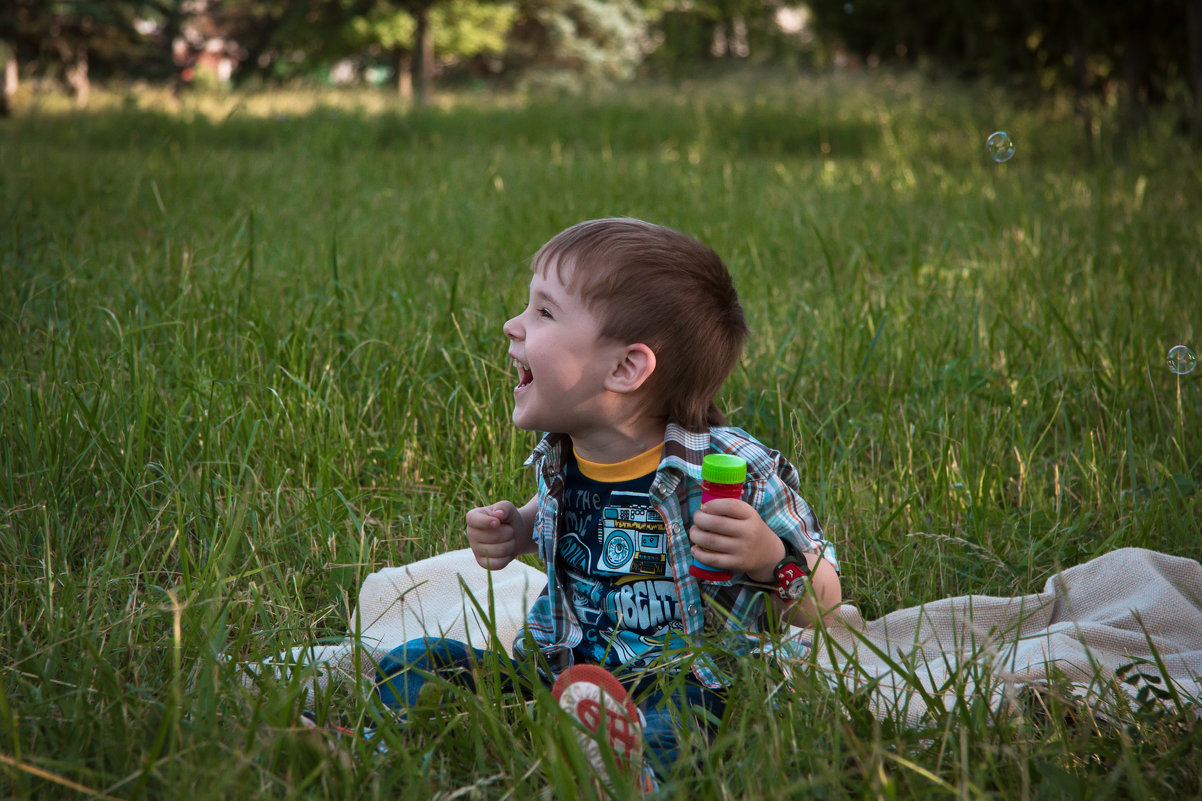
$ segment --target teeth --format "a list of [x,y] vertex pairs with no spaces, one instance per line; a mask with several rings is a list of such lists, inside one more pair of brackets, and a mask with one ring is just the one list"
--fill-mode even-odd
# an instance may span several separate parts
[[524,386],[532,381],[533,376],[529,368],[518,360],[514,359],[513,364],[519,376],[519,386]]

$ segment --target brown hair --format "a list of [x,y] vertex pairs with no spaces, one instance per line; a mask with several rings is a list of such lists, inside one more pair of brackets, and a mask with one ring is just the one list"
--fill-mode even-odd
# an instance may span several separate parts
[[730,274],[719,256],[711,249],[679,231],[630,218],[609,218],[581,222],[556,235],[535,254],[531,267],[542,275],[553,268],[560,279],[601,319],[601,336],[623,343],[644,343],[656,354],[656,368],[645,385],[649,408],[692,431],[726,423],[713,400],[740,356],[749,330]]

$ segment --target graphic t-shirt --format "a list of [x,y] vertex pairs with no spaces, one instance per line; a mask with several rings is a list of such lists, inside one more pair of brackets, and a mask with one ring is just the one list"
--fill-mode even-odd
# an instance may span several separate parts
[[601,465],[570,458],[567,464],[557,561],[566,595],[583,629],[584,640],[575,648],[577,660],[610,667],[643,668],[659,654],[671,633],[683,628],[675,587],[667,569],[667,528],[648,495],[659,459],[660,446],[642,455],[615,465]]

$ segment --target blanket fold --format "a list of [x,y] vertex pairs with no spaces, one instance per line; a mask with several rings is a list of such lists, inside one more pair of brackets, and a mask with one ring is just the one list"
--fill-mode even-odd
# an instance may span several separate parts
[[1202,565],[1195,561],[1138,548],[1123,548],[1052,575],[1041,592],[1012,598],[972,595],[950,598],[892,612],[874,621],[864,621],[853,606],[840,607],[818,660],[821,667],[842,679],[873,687],[872,704],[874,714],[916,724],[926,715],[929,700],[948,705],[970,693],[986,693],[994,709],[1014,698],[1020,688],[1067,681],[1086,702],[1113,702],[1116,688],[1135,696],[1137,685],[1115,681],[1116,673],[1133,664],[1196,703],[1202,695]]

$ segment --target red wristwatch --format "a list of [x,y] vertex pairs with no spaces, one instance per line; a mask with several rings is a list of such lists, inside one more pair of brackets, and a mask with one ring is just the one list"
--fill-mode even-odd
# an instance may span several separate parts
[[775,578],[777,586],[777,594],[783,601],[795,601],[804,595],[811,572],[807,562],[803,555],[797,553],[785,542],[785,556],[777,565],[775,569]]

